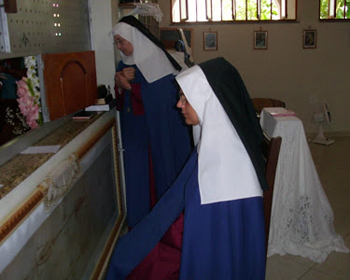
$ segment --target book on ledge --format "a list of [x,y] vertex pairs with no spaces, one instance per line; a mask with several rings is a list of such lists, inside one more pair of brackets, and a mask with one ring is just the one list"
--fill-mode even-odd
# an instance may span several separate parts
[[108,104],[97,104],[89,106],[85,108],[85,111],[108,111],[115,107],[116,105],[116,99],[112,99]]
[[280,117],[295,116],[297,115],[294,111],[288,110],[282,107],[275,107],[271,108],[267,108],[270,110],[268,110],[269,114],[275,117]]
[[93,117],[97,114],[96,112],[92,112],[86,111],[82,110],[84,111],[80,111],[73,115],[72,118],[74,120],[87,120],[92,118]]

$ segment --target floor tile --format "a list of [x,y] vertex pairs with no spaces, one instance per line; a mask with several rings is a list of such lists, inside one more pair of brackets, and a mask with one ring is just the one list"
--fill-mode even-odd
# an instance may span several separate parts
[[[332,252],[325,261],[325,262],[321,264],[317,264],[312,268],[315,270],[323,272],[328,274],[329,275],[343,279],[350,279],[350,254],[348,253],[344,253]],[[350,247],[350,233],[345,239],[345,244],[349,249]]]
[[341,206],[334,206],[332,207],[334,219],[334,225],[336,233],[342,236],[343,238],[350,234],[350,216],[349,218],[350,209],[348,205],[347,207]]
[[327,273],[315,270],[310,270],[304,275],[298,280],[345,280],[344,278],[335,276],[336,275],[331,275]]
[[298,261],[285,256],[280,256],[276,255],[268,258],[267,262],[266,275],[265,279],[268,280],[297,280],[308,271],[311,269],[307,264],[303,264]]

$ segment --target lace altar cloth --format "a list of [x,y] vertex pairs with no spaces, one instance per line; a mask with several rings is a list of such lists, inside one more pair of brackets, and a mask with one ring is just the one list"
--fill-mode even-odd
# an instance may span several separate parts
[[154,3],[135,3],[133,4],[137,7],[135,9],[131,11],[128,15],[136,15],[138,14],[144,16],[152,16],[157,22],[161,22],[162,20],[163,14],[159,7],[159,5]]
[[298,255],[309,258],[315,262],[321,263],[326,259],[329,253],[333,251],[342,252],[349,252],[345,245],[342,237],[335,232],[333,221],[333,213],[330,204],[319,179],[309,148],[301,120],[294,116],[272,116],[271,114],[277,108],[264,108],[261,114],[260,123],[264,131],[271,137],[278,136],[282,136],[282,143],[276,173],[271,218],[268,251],[267,257],[277,254],[283,255],[287,254]]

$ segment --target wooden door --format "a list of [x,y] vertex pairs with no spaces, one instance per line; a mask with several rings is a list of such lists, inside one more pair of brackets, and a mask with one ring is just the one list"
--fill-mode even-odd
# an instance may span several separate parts
[[86,51],[86,52],[47,54],[42,55],[44,67],[43,73],[44,79],[46,100],[50,118],[50,121],[80,110],[95,103],[97,96],[96,67],[95,69],[95,56],[94,51]]

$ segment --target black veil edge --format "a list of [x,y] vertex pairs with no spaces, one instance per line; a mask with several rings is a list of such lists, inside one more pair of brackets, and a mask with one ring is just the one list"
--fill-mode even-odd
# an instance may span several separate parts
[[138,19],[133,16],[129,15],[131,16],[126,16],[122,18],[119,22],[123,22],[128,24],[136,28],[149,39],[164,52],[167,57],[176,70],[180,71],[183,69],[182,68],[176,61],[165,49],[163,44],[146,28]]

